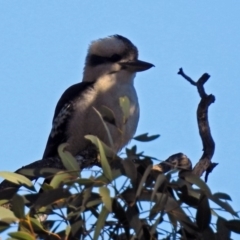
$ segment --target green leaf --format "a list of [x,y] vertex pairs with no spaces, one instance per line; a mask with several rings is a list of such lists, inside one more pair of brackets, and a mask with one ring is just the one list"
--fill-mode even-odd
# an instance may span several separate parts
[[126,153],[127,157],[136,157],[137,153],[137,146],[135,145],[130,149],[126,148],[125,151],[126,149]]
[[89,201],[86,203],[86,207],[89,208],[93,207],[102,203],[102,200],[101,199],[97,199],[95,200]]
[[24,206],[24,201],[23,197],[17,194],[16,193],[12,200],[12,208],[11,208],[14,213],[14,214],[17,218],[22,219],[25,217],[24,209],[25,205]]
[[217,198],[231,201],[233,200],[231,198],[228,194],[219,192],[212,195],[215,196]]
[[240,234],[240,220],[230,220],[225,222],[225,226],[230,230],[238,234]]
[[167,204],[168,199],[168,195],[164,193],[163,194],[161,193],[157,193],[155,194],[156,198],[157,198],[156,203],[151,209],[149,215],[150,220],[153,220],[159,212],[163,211],[165,208]]
[[113,150],[113,149],[108,146],[97,138],[96,136],[92,135],[85,135],[85,139],[86,139],[90,140],[98,149],[98,141],[100,141],[102,146],[103,146],[103,147],[106,157],[111,158],[118,158],[118,157],[114,151]]
[[32,183],[29,179],[24,176],[17,173],[14,173],[5,171],[1,171],[0,173],[0,177],[1,177],[9,181],[18,185],[22,185],[34,191],[35,191],[35,189]]
[[80,185],[87,186],[85,187],[90,187],[94,185],[95,181],[95,179],[91,178],[81,178],[74,180],[73,183],[78,183]]
[[19,173],[21,173],[23,175],[31,177],[43,177],[45,178],[53,176],[60,171],[61,171],[61,169],[51,168],[35,168],[33,169],[23,169],[19,170],[18,174]]
[[146,169],[142,177],[137,190],[136,194],[136,198],[138,198],[140,196],[143,186],[146,181],[146,180],[152,169],[152,165],[149,165]]
[[59,187],[60,185],[61,184],[73,179],[75,179],[75,177],[73,177],[72,173],[62,172],[58,172],[53,178],[50,183],[50,187],[51,186],[55,189]]
[[35,240],[36,238],[28,233],[27,232],[19,231],[18,232],[14,232],[7,234],[10,236],[14,238],[14,239],[21,240]]
[[166,180],[166,178],[164,174],[159,174],[156,180],[154,188],[151,195],[151,201],[153,201],[155,195],[158,189]]
[[122,97],[120,97],[119,100],[120,106],[122,110],[123,114],[123,123],[125,124],[127,121],[130,114],[130,101],[128,97],[126,96]]
[[[139,239],[147,239],[143,237],[146,233],[147,228],[143,228],[143,224],[142,221],[139,216],[139,212],[138,208],[136,204],[132,205],[133,206],[128,205],[126,212],[126,215],[130,226],[135,232],[138,240]],[[145,230],[143,233],[143,229]]]
[[30,220],[31,227],[32,227],[35,232],[46,232],[46,231],[43,227],[41,223],[42,222],[38,222],[40,221],[34,218],[29,217],[28,220]]
[[5,218],[6,219],[11,219],[11,222],[16,222],[18,219],[11,210],[5,208],[0,206],[0,218],[3,222]]
[[61,200],[66,199],[71,196],[71,194],[67,189],[57,188],[58,189],[49,190],[40,194],[37,200],[36,201],[35,200],[34,207],[38,209],[38,208],[47,206]]
[[150,232],[152,235],[157,232],[156,231],[156,230],[162,218],[161,214],[156,220],[154,224],[150,227]]
[[197,224],[201,232],[208,228],[211,221],[211,211],[209,205],[208,198],[203,194],[200,199],[199,202],[198,209],[197,207],[196,220]]
[[71,171],[71,174],[76,177],[79,177],[79,173],[80,169],[79,165],[76,160],[72,155],[71,153],[65,150],[64,149],[69,145],[66,143],[62,143],[64,144],[59,145],[58,149],[58,153],[60,157],[65,168],[69,171]]
[[135,188],[137,181],[137,173],[138,175],[135,164],[134,163],[131,159],[126,159],[122,161],[122,163],[124,170],[125,173],[124,173],[130,180],[131,178],[131,182]]
[[69,239],[69,235],[71,231],[71,226],[69,225],[67,225],[65,231],[65,239]]
[[93,107],[94,111],[96,112],[100,119],[104,127],[107,134],[108,138],[111,148],[115,147],[114,146],[111,134],[108,127],[105,122],[101,114],[97,109]]
[[226,222],[227,222],[224,218],[220,217],[218,217],[217,224],[217,237],[219,237],[215,239],[225,239],[223,240],[227,239],[226,240],[230,239],[231,232],[226,226]]
[[110,196],[110,192],[108,188],[103,186],[104,187],[100,187],[99,190],[99,192],[102,198],[102,200],[105,206],[109,212],[112,212],[112,201]]
[[101,161],[102,169],[103,169],[103,173],[108,180],[109,181],[111,182],[112,180],[112,174],[111,169],[105,154],[105,149],[103,144],[96,136],[90,135],[86,135],[85,138],[89,140],[98,147]]
[[126,212],[124,208],[118,201],[116,198],[113,198],[112,201],[112,210],[114,215],[114,219],[115,217],[120,225],[121,224],[123,227],[126,235],[126,239],[130,239],[130,229],[128,221],[126,216]]
[[[99,176],[95,179],[94,183],[94,187],[98,187],[108,184],[109,182],[108,178],[104,175],[106,174],[104,174]],[[112,181],[121,176],[122,176],[122,173],[120,169],[113,169],[111,170],[112,176]]]
[[93,240],[98,240],[99,238],[100,233],[102,229],[105,224],[105,220],[106,220],[109,213],[109,212],[105,206],[103,206],[100,215],[99,213],[99,218],[98,218],[94,234]]
[[102,105],[99,110],[100,113],[104,121],[109,123],[115,126],[116,126],[116,122],[114,113],[111,109],[106,106]]
[[182,172],[180,173],[180,177],[184,177],[186,181],[190,182],[190,183],[194,184],[200,188],[202,190],[203,190],[208,197],[212,196],[211,190],[210,189],[207,185],[202,179],[190,172],[186,171],[187,172]]
[[152,141],[156,139],[160,136],[159,134],[150,136],[148,136],[148,133],[144,133],[146,134],[142,134],[135,137],[133,139],[141,142],[145,142]]
[[0,220],[0,233],[1,233],[11,227],[10,223],[5,222]]
[[210,196],[209,199],[210,199],[224,209],[230,213],[237,217],[239,217],[237,213],[238,212],[235,212],[231,206],[226,202],[224,202],[220,200],[215,196]]
[[202,240],[214,240],[215,239],[215,235],[214,232],[210,226],[208,227],[204,230],[202,234],[203,238]]

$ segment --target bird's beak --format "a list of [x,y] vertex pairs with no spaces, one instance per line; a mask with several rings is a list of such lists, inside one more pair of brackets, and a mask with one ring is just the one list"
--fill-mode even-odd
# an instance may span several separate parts
[[134,61],[122,62],[118,63],[122,66],[122,69],[125,69],[132,72],[139,72],[147,70],[154,66],[153,64],[139,60],[132,60]]

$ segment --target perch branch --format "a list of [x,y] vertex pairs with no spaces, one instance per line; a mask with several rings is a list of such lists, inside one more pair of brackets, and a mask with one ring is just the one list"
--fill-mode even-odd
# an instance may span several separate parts
[[[193,85],[197,87],[198,92],[201,98],[200,102],[197,109],[197,119],[199,131],[203,146],[203,153],[200,159],[193,169],[193,173],[199,176],[203,176],[202,175],[206,170],[208,174],[209,173],[208,169],[210,169],[214,166],[211,165],[215,165],[217,164],[211,162],[211,160],[213,156],[215,148],[215,144],[211,134],[208,118],[208,109],[211,104],[214,103],[215,99],[214,95],[210,94],[210,95],[206,94],[204,87],[204,85],[208,80],[211,76],[209,74],[205,73],[196,82],[184,73],[182,68],[180,68],[178,74],[180,75],[189,82]],[[206,176],[205,180],[207,180],[207,173]]]

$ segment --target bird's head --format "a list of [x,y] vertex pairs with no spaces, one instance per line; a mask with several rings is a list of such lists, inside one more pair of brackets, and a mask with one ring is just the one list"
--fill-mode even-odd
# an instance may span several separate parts
[[123,73],[134,76],[136,72],[144,71],[154,66],[153,64],[146,62],[138,60],[138,50],[134,44],[131,41],[124,37],[119,35],[113,35],[108,37],[94,41],[90,44],[87,55],[85,64],[83,81],[96,81],[100,77],[111,74],[119,74]]

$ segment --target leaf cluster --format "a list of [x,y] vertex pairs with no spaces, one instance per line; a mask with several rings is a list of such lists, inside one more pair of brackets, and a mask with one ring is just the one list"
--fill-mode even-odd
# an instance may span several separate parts
[[[0,172],[0,176],[18,185],[28,188],[27,194],[16,193],[13,198],[7,199],[7,189],[1,193],[0,222],[0,233],[14,225],[18,227],[18,231],[8,233],[11,239],[21,239],[31,240],[40,238],[53,240],[58,239],[191,239],[222,239],[218,236],[230,239],[231,232],[240,233],[240,222],[237,215],[228,202],[232,199],[225,193],[212,193],[207,184],[189,171],[179,171],[176,178],[173,172],[154,174],[152,167],[152,159],[137,152],[136,146],[126,151],[126,158],[122,159],[114,154],[111,149],[94,136],[86,136],[99,150],[99,156],[102,168],[95,174],[88,178],[83,177],[76,159],[68,152],[64,150],[66,145],[60,145],[59,154],[66,170],[54,169],[43,169],[36,171],[36,169],[29,169],[21,174],[6,172]],[[37,173],[40,175],[34,177],[53,177],[49,185],[42,185],[43,191],[37,192],[28,177]],[[227,220],[219,215],[219,211],[229,212],[235,219]],[[120,176],[125,176],[125,181],[119,188]],[[42,221],[42,217],[46,215],[53,220]],[[212,208],[209,203],[215,203],[219,208]],[[147,135],[143,135],[138,139],[142,140]],[[216,223],[211,222],[215,217]],[[10,209],[5,208],[7,203]]]

